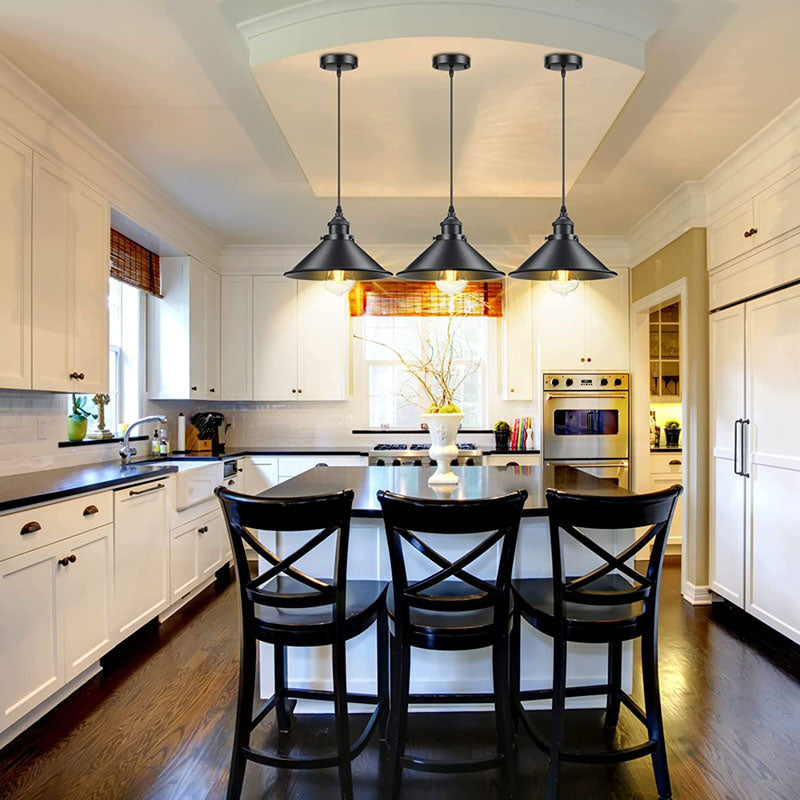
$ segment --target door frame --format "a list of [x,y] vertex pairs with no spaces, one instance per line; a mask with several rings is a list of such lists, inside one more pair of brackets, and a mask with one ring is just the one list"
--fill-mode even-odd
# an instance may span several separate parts
[[651,308],[676,297],[680,299],[680,343],[679,366],[681,377],[681,426],[683,438],[682,453],[683,470],[682,483],[690,490],[684,495],[681,549],[681,591],[684,598],[694,603],[697,592],[687,581],[689,570],[689,559],[693,557],[694,547],[687,547],[687,542],[694,542],[697,531],[690,527],[690,520],[696,516],[690,513],[690,507],[695,505],[694,466],[691,457],[691,434],[687,426],[687,409],[692,401],[691,384],[686,378],[686,356],[688,344],[688,317],[687,312],[688,280],[684,277],[631,304],[630,319],[631,343],[631,374],[639,379],[632,379],[631,396],[631,418],[630,422],[632,449],[631,489],[636,492],[649,492],[650,480],[650,450],[649,413],[640,413],[650,408],[649,377],[649,314]]

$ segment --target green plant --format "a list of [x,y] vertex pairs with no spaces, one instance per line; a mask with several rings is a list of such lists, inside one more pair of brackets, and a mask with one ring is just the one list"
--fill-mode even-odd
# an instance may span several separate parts
[[88,397],[84,395],[80,395],[72,394],[72,412],[69,416],[76,422],[86,420],[90,417],[96,420],[98,415],[87,410],[85,407],[88,401]]
[[495,431],[510,431],[510,425],[505,421],[501,420],[496,422],[494,426]]
[[665,429],[681,429],[681,422],[675,419],[671,419],[666,421],[664,425]]

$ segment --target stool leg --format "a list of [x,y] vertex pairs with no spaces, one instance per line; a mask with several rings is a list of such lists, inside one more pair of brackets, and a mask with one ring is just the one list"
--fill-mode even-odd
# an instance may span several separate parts
[[567,644],[565,639],[558,636],[554,639],[553,662],[553,691],[550,748],[550,761],[548,775],[547,800],[558,800],[559,792],[559,777],[560,757],[563,735],[563,722],[565,701],[567,651]]
[[617,641],[608,644],[608,678],[609,690],[604,724],[608,728],[615,728],[619,720],[620,706],[621,676],[622,643]]
[[504,758],[504,781],[506,797],[510,800],[517,796],[516,787],[516,773],[514,759],[514,749],[512,715],[512,699],[509,670],[509,654],[510,644],[508,635],[501,635],[492,648],[495,704],[495,713],[497,748]]
[[377,621],[377,679],[378,701],[384,707],[380,718],[377,722],[382,740],[386,741],[386,725],[389,709],[389,664],[388,617],[385,609],[380,612]]
[[513,618],[513,623],[510,641],[510,663],[509,667],[510,675],[511,708],[512,723],[516,734],[518,728],[519,702],[519,694],[521,690],[521,615],[515,611]]
[[287,662],[287,656],[286,647],[279,645],[273,645],[274,657],[274,679],[275,693],[278,697],[276,705],[276,710],[279,732],[285,734],[290,731],[291,723],[291,716],[287,699],[282,695],[286,688]]
[[387,778],[388,786],[388,796],[394,800],[398,799],[401,783],[401,759],[404,754],[407,729],[407,721],[409,697],[410,663],[410,648],[403,645],[398,636],[392,636],[391,641],[391,714],[389,744],[389,765]]
[[335,725],[338,756],[338,765],[340,784],[340,793],[342,800],[352,800],[353,796],[347,695],[347,687],[345,642],[343,638],[334,643],[332,647]]
[[239,683],[232,755],[227,794],[227,800],[239,800],[244,780],[246,760],[241,748],[249,747],[252,721],[255,686],[256,656],[255,639],[248,635],[245,625],[240,651]]
[[652,760],[657,787],[660,800],[667,800],[672,796],[662,718],[658,672],[657,649],[657,642],[655,630],[644,633],[642,637],[642,675],[648,734],[649,738],[656,741],[656,748],[652,755]]

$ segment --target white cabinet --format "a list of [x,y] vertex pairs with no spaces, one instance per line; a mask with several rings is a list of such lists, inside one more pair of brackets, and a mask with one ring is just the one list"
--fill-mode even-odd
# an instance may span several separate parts
[[532,401],[534,397],[533,303],[531,282],[522,280],[506,279],[504,289],[504,303],[502,327],[503,369],[503,378],[502,391],[504,400]]
[[245,494],[256,495],[277,484],[278,480],[278,457],[258,457],[248,457],[239,462],[243,465],[244,484],[242,490]]
[[148,388],[150,396],[155,399],[216,399],[220,397],[220,276],[201,262],[191,257],[170,257],[161,259],[162,299],[148,295]]
[[221,352],[220,367],[221,400],[253,400],[253,276],[232,276],[224,275],[221,279],[221,315],[220,330]]
[[115,525],[114,548],[114,629],[117,642],[156,616],[169,605],[169,536],[167,506],[166,479],[162,479],[114,491]]
[[[659,491],[670,487],[678,483],[682,483],[682,473],[683,457],[681,452],[673,453],[652,453],[650,458],[651,486],[651,491]],[[683,494],[678,499],[669,534],[668,545],[675,548],[680,547],[682,540],[683,506]]]
[[708,226],[707,231],[707,251],[708,269],[711,269],[751,250],[757,242],[757,237],[751,234],[754,224],[753,199],[747,201],[732,209]]
[[226,526],[221,512],[218,510],[201,517],[171,532],[170,539],[170,604],[175,603],[188,594],[197,586],[213,575],[229,557]]
[[256,276],[253,281],[253,400],[299,400],[322,401],[343,400],[347,398],[349,379],[349,320],[346,299],[329,293],[318,281],[305,283],[272,276]]
[[35,154],[33,162],[32,274],[32,347],[33,389],[90,393],[106,391],[108,386],[108,342],[109,208],[106,200],[58,166]]
[[228,554],[227,537],[227,529],[221,512],[217,512],[205,518],[198,534],[198,570],[200,582],[212,576],[220,567]]
[[521,452],[496,453],[486,456],[485,463],[487,466],[508,467],[516,467],[541,466],[541,454]]
[[580,282],[576,290],[563,297],[552,291],[546,283],[536,283],[533,288],[534,296],[534,328],[540,371],[588,370],[593,371],[627,371],[629,367],[629,302],[627,270],[621,270],[616,278]]
[[0,340],[3,344],[0,350],[0,387],[12,389],[28,389],[32,388],[31,369],[31,218],[32,150],[0,129],[0,280],[3,288],[0,306]]

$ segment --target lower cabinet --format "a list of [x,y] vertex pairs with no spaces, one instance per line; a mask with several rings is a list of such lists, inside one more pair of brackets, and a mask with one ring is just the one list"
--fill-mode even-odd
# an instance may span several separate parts
[[164,479],[114,491],[115,523],[114,581],[114,638],[119,641],[156,616],[170,604],[169,567],[169,537],[166,482]]
[[243,459],[244,477],[244,485],[242,491],[249,495],[256,495],[277,484],[278,480],[278,457],[249,457]]
[[541,455],[539,454],[520,452],[509,452],[507,453],[497,453],[486,456],[485,463],[488,466],[514,467],[525,466],[541,466]]
[[170,605],[177,602],[210,577],[230,558],[230,549],[225,522],[220,511],[215,511],[172,531],[170,535]]

